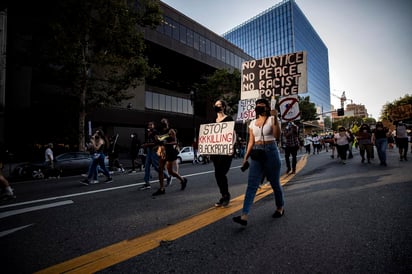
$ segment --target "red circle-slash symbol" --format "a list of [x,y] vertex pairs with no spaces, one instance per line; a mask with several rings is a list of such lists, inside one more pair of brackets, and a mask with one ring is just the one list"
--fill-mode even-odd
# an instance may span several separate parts
[[286,121],[290,121],[294,120],[298,117],[300,116],[300,111],[297,112],[295,116],[288,118],[285,117],[289,114],[289,111],[293,108],[296,103],[298,103],[298,99],[293,97],[289,97],[287,98],[281,99],[279,102],[280,105],[282,105],[286,103],[286,107],[284,112],[281,115],[282,120]]

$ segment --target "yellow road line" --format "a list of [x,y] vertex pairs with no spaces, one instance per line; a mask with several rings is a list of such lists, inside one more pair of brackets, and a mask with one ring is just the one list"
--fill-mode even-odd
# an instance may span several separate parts
[[[230,206],[226,208],[210,208],[195,215],[183,221],[132,239],[122,241],[89,253],[41,270],[35,273],[93,273],[104,269],[156,248],[163,242],[167,242],[172,241],[189,234],[208,225],[228,216],[240,210],[243,206],[244,194],[231,200]],[[259,189],[256,195],[255,202],[265,197],[273,192],[269,184],[265,184]],[[306,153],[298,162],[296,172],[298,172],[306,165],[307,159]],[[285,175],[281,176],[281,184],[284,185],[296,175],[292,174],[287,176]]]

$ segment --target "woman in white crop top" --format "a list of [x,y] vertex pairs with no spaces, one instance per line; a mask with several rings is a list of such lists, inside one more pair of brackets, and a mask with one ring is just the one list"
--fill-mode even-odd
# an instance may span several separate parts
[[243,163],[243,167],[247,166],[252,149],[264,150],[265,159],[262,161],[251,159],[250,167],[248,177],[248,182],[241,216],[233,217],[233,221],[246,227],[249,212],[252,205],[258,188],[263,175],[268,179],[274,192],[276,205],[276,209],[272,216],[274,218],[282,217],[284,213],[284,202],[283,191],[280,182],[280,174],[281,164],[279,152],[276,141],[279,140],[281,131],[279,122],[276,114],[276,110],[272,110],[275,115],[271,117],[271,111],[269,101],[265,99],[258,99],[255,106],[256,119],[251,121],[249,128],[249,139]]

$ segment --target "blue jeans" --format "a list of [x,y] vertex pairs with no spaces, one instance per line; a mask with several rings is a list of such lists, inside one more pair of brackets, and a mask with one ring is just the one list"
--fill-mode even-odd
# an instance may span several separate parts
[[[145,170],[144,180],[148,185],[148,183],[150,179],[150,169],[152,165],[156,171],[159,172],[159,159],[157,153],[151,147],[147,147],[146,150]],[[164,178],[168,178],[169,176],[168,172],[165,170],[163,171],[164,177]]]
[[[242,212],[244,214],[248,214],[253,203],[258,188],[264,175],[269,181],[274,192],[276,207],[281,209],[284,205],[284,200],[282,187],[280,183],[280,178],[281,162],[280,158],[279,151],[275,143],[271,144],[266,144],[265,147],[266,160],[264,162],[260,162],[255,160],[251,160],[251,162],[248,177],[248,183],[244,200]],[[263,145],[255,145],[254,148],[263,149]]]
[[110,173],[105,164],[105,154],[102,152],[98,152],[99,155],[97,159],[93,158],[91,165],[89,167],[89,171],[88,178],[90,179],[97,180],[97,174],[98,176],[99,167],[102,172],[107,178],[111,178],[111,177]]
[[381,163],[386,163],[386,151],[388,144],[387,138],[377,138],[375,141],[375,143],[379,159]]

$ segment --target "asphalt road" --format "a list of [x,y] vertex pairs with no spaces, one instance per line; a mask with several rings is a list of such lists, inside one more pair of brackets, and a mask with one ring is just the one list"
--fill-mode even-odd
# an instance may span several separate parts
[[248,174],[240,171],[240,160],[235,158],[229,173],[230,189],[232,196],[231,206],[225,209],[212,207],[220,196],[213,175],[213,165],[180,165],[180,173],[188,178],[189,182],[186,190],[182,192],[176,178],[163,196],[153,198],[150,194],[156,190],[156,176],[153,171],[152,190],[139,191],[144,173],[122,174],[116,175],[114,183],[85,186],[79,184],[80,177],[13,183],[17,200],[2,202],[0,206],[0,236],[2,273],[31,273],[39,271],[45,273],[237,273],[412,273],[412,153],[409,162],[399,162],[396,150],[388,150],[388,167],[381,167],[375,158],[371,164],[362,164],[358,153],[343,166],[338,159],[330,159],[330,152],[304,156],[297,174],[293,176],[282,176],[285,194],[285,216],[279,219],[270,218],[275,208],[273,194],[268,186],[263,186],[251,211],[248,225],[245,229],[232,221],[232,217],[239,215]]

